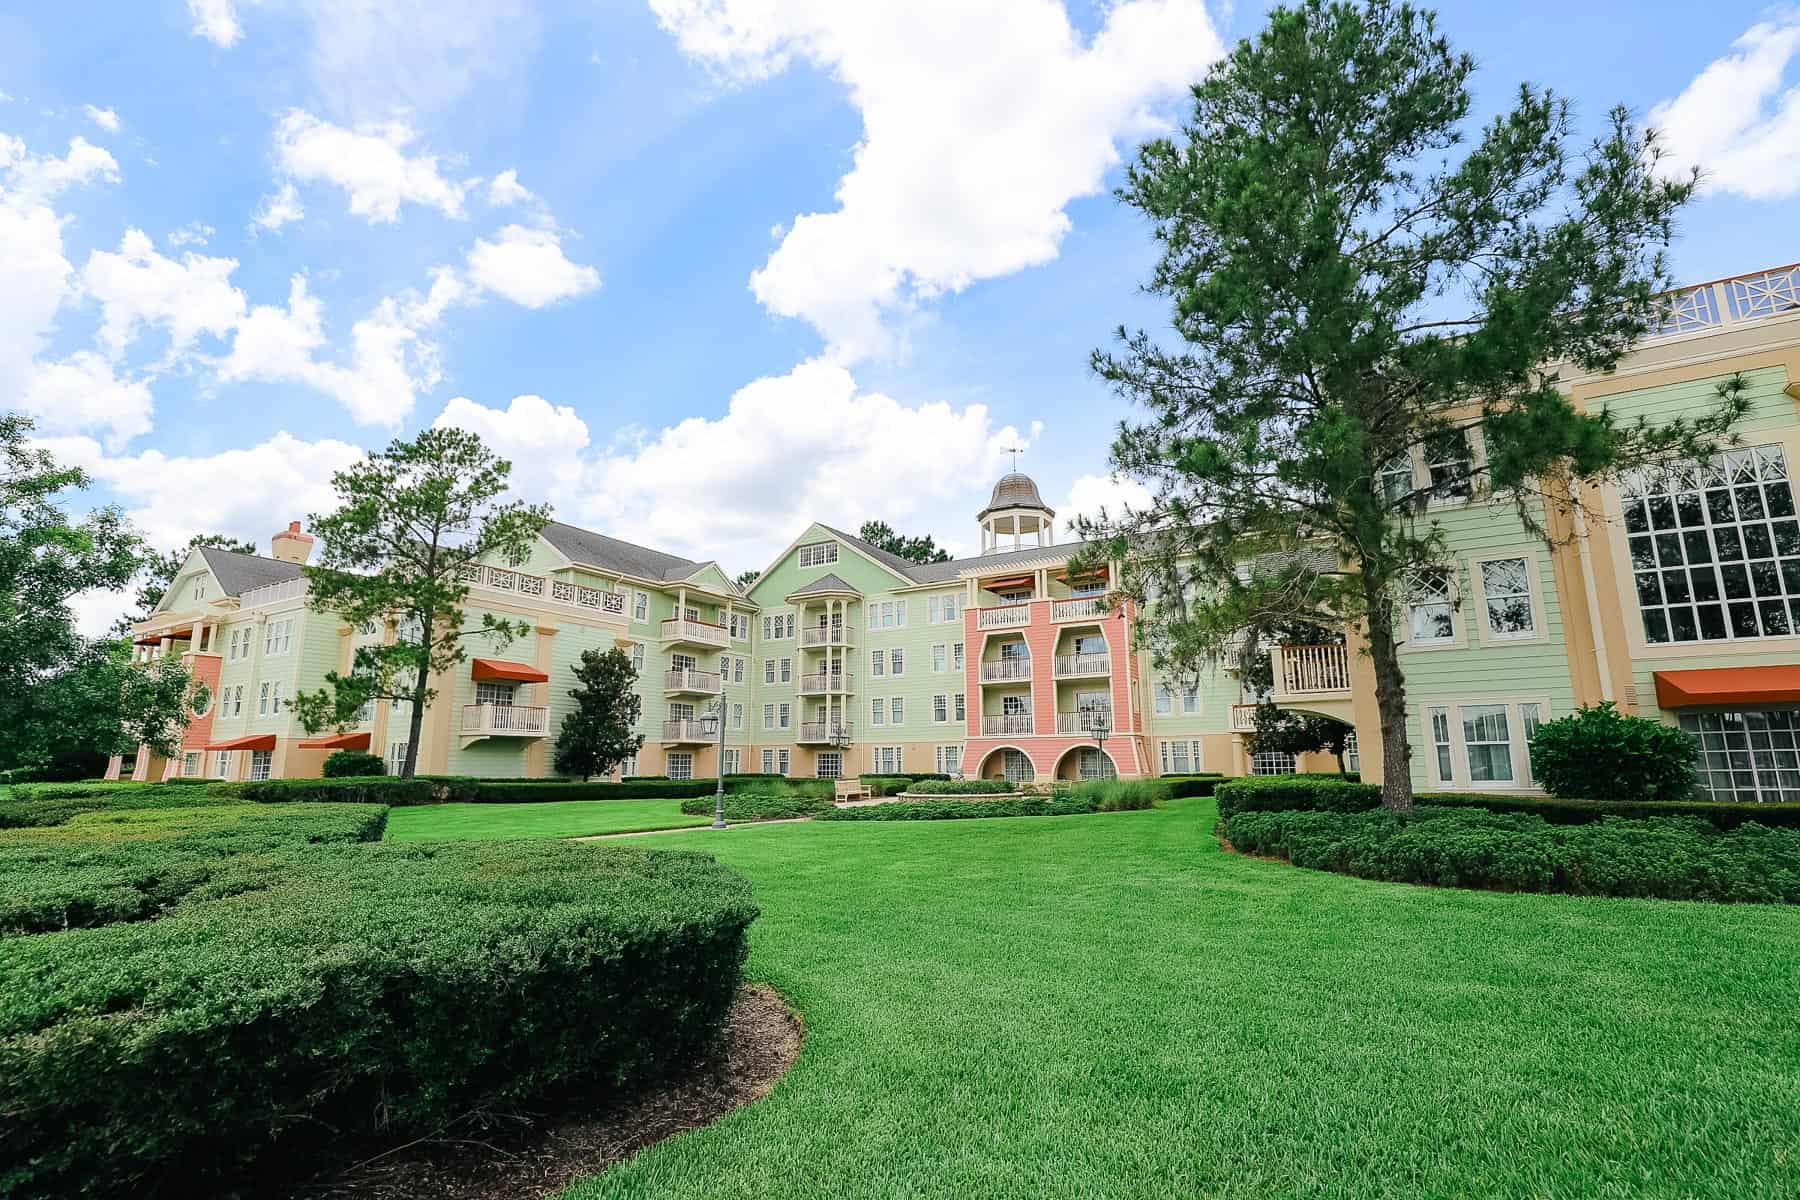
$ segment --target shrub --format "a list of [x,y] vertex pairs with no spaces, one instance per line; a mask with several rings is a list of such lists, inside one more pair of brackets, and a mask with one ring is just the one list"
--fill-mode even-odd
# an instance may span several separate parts
[[0,1183],[11,1193],[42,1195],[193,1194],[247,1178],[303,1178],[324,1151],[367,1135],[415,1137],[476,1106],[521,1104],[553,1087],[580,1084],[601,1104],[690,1058],[714,1037],[737,989],[753,907],[747,882],[703,855],[544,841],[305,846],[270,855],[263,890],[186,900],[155,920],[0,941],[0,1111],[7,1113],[7,1136],[0,1144]]
[[1212,796],[1219,784],[1225,781],[1226,777],[1221,774],[1199,774],[1197,775],[1172,775],[1159,777],[1162,782],[1168,786],[1170,798],[1179,798],[1197,796]]
[[1530,751],[1534,776],[1553,797],[1601,800],[1644,801],[1674,801],[1694,796],[1697,748],[1693,739],[1681,730],[1652,719],[1624,714],[1610,701],[1541,724],[1531,739]]
[[275,779],[255,781],[214,782],[206,786],[210,795],[258,803],[373,803],[399,807],[474,800],[479,785],[472,779],[453,777],[430,777],[359,776],[339,779]]
[[713,794],[717,788],[714,779],[698,780],[630,780],[622,782],[526,781],[485,782],[474,785],[470,796],[458,798],[480,803],[516,803],[658,798],[679,799]]
[[11,796],[0,791],[0,829],[58,826],[80,813],[183,808],[236,802],[210,796],[202,785],[176,786],[143,784],[128,788],[103,790],[82,788],[72,795],[51,793],[43,789],[13,788]]
[[1232,779],[1218,785],[1214,792],[1222,818],[1243,811],[1318,810],[1352,812],[1380,807],[1382,789],[1377,785],[1353,782],[1334,776],[1326,777],[1285,775],[1281,776],[1256,776]]
[[1055,796],[1002,796],[992,799],[903,800],[885,804],[833,809],[820,815],[817,820],[872,821],[935,820],[1041,816],[1085,815],[1100,811],[1094,797],[1069,793]]
[[[834,781],[829,779],[807,778],[793,778],[779,775],[743,774],[729,774],[725,776],[726,793],[743,792],[768,795],[782,795],[802,797],[831,797],[834,793]],[[709,792],[713,791],[711,781],[707,781]]]
[[1167,785],[1157,780],[1133,780],[1107,779],[1079,782],[1066,793],[1070,797],[1092,801],[1093,811],[1105,812],[1142,810],[1152,808],[1157,801],[1168,798],[1170,793]]
[[1369,879],[1503,890],[1691,900],[1800,902],[1800,831],[1749,824],[1725,833],[1696,817],[1629,819],[1612,817],[1577,825],[1554,825],[1535,815],[1425,805],[1409,817],[1382,811],[1240,811],[1226,820],[1223,831],[1237,850],[1286,858],[1297,866],[1342,872]]
[[386,775],[386,767],[382,757],[363,751],[345,749],[335,751],[326,758],[322,766],[322,775],[327,778],[377,776]]
[[859,775],[859,780],[866,781],[874,779],[893,779],[916,783],[926,781],[944,781],[952,779],[950,775],[938,772],[892,772],[888,773]]
[[1019,787],[1011,780],[966,779],[962,780],[924,780],[916,782],[907,790],[918,795],[988,795],[1014,793]]
[[[827,797],[752,792],[727,794],[725,807],[727,821],[742,822],[814,816],[833,810],[833,801]],[[683,800],[679,808],[683,813],[691,815],[707,815],[715,812],[715,800],[711,795]]]

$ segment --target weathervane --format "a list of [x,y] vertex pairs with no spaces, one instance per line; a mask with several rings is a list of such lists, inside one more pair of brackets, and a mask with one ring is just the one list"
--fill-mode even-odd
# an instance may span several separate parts
[[1012,473],[1017,473],[1017,456],[1021,453],[1025,452],[1025,448],[1018,447],[1006,448],[1003,452],[1009,453],[1012,457],[1012,464],[1011,469]]

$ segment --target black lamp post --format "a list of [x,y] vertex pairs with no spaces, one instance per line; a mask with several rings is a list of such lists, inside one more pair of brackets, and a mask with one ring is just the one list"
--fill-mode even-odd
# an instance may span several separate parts
[[1091,710],[1087,715],[1086,723],[1090,734],[1096,743],[1096,747],[1101,756],[1102,779],[1106,777],[1105,773],[1107,761],[1104,751],[1104,744],[1111,732],[1111,715],[1110,708]]
[[720,692],[714,704],[707,709],[701,719],[702,731],[709,735],[717,733],[717,750],[715,804],[715,818],[710,828],[719,830],[727,828],[725,817],[724,767],[726,698],[722,680]]

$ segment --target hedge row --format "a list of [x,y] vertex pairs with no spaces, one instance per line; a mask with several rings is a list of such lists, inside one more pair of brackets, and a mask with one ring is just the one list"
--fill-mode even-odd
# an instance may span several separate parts
[[1221,774],[1206,773],[1193,775],[1167,775],[1158,777],[1160,781],[1168,786],[1170,798],[1214,796],[1216,788],[1228,778]]
[[135,788],[44,797],[42,791],[21,795],[23,789],[15,788],[10,793],[0,788],[0,829],[57,826],[82,813],[188,808],[236,802],[210,796],[202,786],[141,785]]
[[[1511,794],[1453,793],[1423,793],[1416,797],[1417,804],[1535,815],[1557,825],[1585,824],[1607,818],[1698,817],[1725,831],[1750,822],[1777,828],[1800,829],[1800,803],[1728,803],[1697,800],[1681,802],[1627,802],[1574,800]],[[1380,808],[1380,786],[1329,778],[1281,777],[1234,779],[1216,789],[1220,816],[1228,818],[1236,812],[1293,810],[1359,812]]]
[[[833,801],[828,797],[743,793],[727,793],[725,808],[727,821],[743,822],[815,816],[833,810]],[[679,810],[688,815],[707,815],[715,813],[716,805],[712,795],[683,800]]]
[[832,809],[816,818],[822,821],[891,821],[969,819],[1038,816],[1084,815],[1101,811],[1094,798],[1072,795],[1049,797],[1009,796],[993,799],[905,800],[885,804]]
[[1700,817],[1605,818],[1580,824],[1553,824],[1536,815],[1491,812],[1480,808],[1422,805],[1408,818],[1384,811],[1240,810],[1225,820],[1222,831],[1238,851],[1283,857],[1297,866],[1334,871],[1376,880],[1529,892],[1693,900],[1800,903],[1800,831],[1749,824],[1724,832]]
[[306,1177],[326,1154],[354,1149],[364,1137],[416,1137],[477,1106],[518,1106],[556,1086],[579,1084],[600,1104],[689,1059],[716,1035],[738,985],[748,925],[756,914],[747,882],[703,855],[632,848],[524,841],[288,847],[265,855],[258,889],[192,895],[157,919],[0,940],[0,1103],[8,1133],[0,1142],[0,1195],[191,1195],[228,1186],[253,1195]]
[[918,795],[990,795],[1015,793],[1018,789],[1017,784],[1010,780],[978,779],[959,780],[926,780],[917,782],[908,790]]

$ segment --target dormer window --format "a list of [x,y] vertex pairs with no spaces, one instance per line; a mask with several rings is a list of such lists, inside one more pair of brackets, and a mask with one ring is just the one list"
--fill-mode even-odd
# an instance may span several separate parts
[[838,544],[834,541],[827,541],[804,545],[798,547],[798,566],[804,568],[838,563]]

